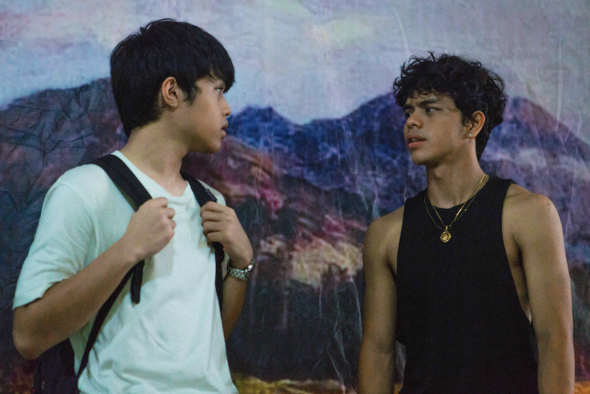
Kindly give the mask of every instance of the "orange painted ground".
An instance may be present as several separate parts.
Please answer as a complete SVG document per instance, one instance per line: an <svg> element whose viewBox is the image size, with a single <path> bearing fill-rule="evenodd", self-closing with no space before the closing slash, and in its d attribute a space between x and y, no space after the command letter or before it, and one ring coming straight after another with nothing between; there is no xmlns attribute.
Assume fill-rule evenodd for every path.
<svg viewBox="0 0 590 394"><path fill-rule="evenodd" d="M357 393L353 389L340 386L337 382L332 380L322 381L296 381L284 380L272 382L266 382L256 378L235 374L233 378L240 394L353 394ZM590 394L590 382L577 382L575 388L574 394ZM393 394L398 394L402 386L397 384Z"/></svg>
<svg viewBox="0 0 590 394"><path fill-rule="evenodd" d="M296 381L284 380L272 382L266 382L256 378L233 373L233 378L240 394L355 394L356 392L352 389L341 386L337 382L332 380L320 381ZM29 394L33 376L28 373L13 377L12 381L0 388L0 393L13 394ZM585 382L577 382L575 388L574 394L590 394L590 381ZM398 394L402 386L397 384L393 394Z"/></svg>

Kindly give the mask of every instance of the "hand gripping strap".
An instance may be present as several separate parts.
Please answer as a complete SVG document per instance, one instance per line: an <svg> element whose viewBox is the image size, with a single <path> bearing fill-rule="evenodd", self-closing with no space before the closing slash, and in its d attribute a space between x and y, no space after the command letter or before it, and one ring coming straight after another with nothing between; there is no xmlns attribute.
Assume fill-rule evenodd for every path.
<svg viewBox="0 0 590 394"><path fill-rule="evenodd" d="M182 177L188 182L198 202L201 207L210 201L218 202L215 196L198 181L189 174L185 172L181 172ZM216 267L215 286L219 303L221 309L223 302L223 290L222 265L225 255L222 244L214 241L213 246L215 251Z"/></svg>
<svg viewBox="0 0 590 394"><path fill-rule="evenodd" d="M93 161L93 164L99 165L106 172L116 185L120 187L134 202L138 208L144 203L152 197L123 161L115 155L107 155ZM214 195L192 176L185 172L181 172L182 177L188 182L200 206L204 205L210 201L217 201ZM213 245L215 251L216 265L216 270L215 285L219 303L221 308L223 303L222 274L222 265L225 255L222 245L216 242ZM133 275L131 281L131 298L134 303L139 303L143 272L144 262L142 259L133 269Z"/></svg>
<svg viewBox="0 0 590 394"><path fill-rule="evenodd" d="M152 198L145 188L138 180L133 173L121 159L113 155L106 155L95 160L91 163L98 165L107 173L114 183L128 195L132 199L135 204L137 209L144 203ZM140 294L143 274L143 270L145 263L143 259L132 268L133 274L131 282L131 298L134 303L140 303Z"/></svg>

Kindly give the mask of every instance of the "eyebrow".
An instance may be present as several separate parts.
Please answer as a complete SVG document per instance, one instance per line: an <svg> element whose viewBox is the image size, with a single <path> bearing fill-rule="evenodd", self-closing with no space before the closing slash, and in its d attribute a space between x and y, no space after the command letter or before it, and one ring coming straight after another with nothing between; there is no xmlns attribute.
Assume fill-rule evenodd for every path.
<svg viewBox="0 0 590 394"><path fill-rule="evenodd" d="M222 82L225 84L225 79L216 75L217 74L210 74L206 76L209 80L215 83Z"/></svg>
<svg viewBox="0 0 590 394"><path fill-rule="evenodd" d="M431 104L435 104L440 102L441 100L437 98L430 98L432 99L427 99L419 101L418 100L417 106L420 107L424 107ZM414 105L409 104L405 104L403 107L404 110L409 109L413 109L414 107Z"/></svg>
<svg viewBox="0 0 590 394"><path fill-rule="evenodd" d="M222 79L218 79L214 82L221 88L225 90L224 91L226 90L226 84L224 80Z"/></svg>

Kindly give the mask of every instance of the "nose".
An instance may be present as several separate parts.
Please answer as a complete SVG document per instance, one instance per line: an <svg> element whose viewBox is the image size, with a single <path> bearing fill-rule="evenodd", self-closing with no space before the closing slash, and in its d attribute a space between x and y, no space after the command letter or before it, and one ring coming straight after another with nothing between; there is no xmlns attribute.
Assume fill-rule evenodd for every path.
<svg viewBox="0 0 590 394"><path fill-rule="evenodd" d="M414 111L406 120L406 127L410 129L414 127L420 128L422 126L422 122L421 120L416 113L416 111Z"/></svg>
<svg viewBox="0 0 590 394"><path fill-rule="evenodd" d="M232 112L230 107L225 98L224 96L223 101L223 113L225 117L229 117L230 116Z"/></svg>

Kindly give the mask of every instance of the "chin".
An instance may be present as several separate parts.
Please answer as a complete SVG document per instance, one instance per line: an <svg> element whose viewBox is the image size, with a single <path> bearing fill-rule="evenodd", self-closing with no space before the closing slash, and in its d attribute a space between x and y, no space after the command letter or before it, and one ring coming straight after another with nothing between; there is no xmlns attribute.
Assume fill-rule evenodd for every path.
<svg viewBox="0 0 590 394"><path fill-rule="evenodd" d="M413 163L417 165L425 165L429 163L431 158L428 157L418 152L414 152L409 154Z"/></svg>
<svg viewBox="0 0 590 394"><path fill-rule="evenodd" d="M212 154L216 153L220 151L222 147L222 146L221 142L220 144L213 146L207 147L209 148L206 153Z"/></svg>
<svg viewBox="0 0 590 394"><path fill-rule="evenodd" d="M217 146L196 146L189 150L195 153L209 154L213 154L219 152L221 149L221 145Z"/></svg>
<svg viewBox="0 0 590 394"><path fill-rule="evenodd" d="M427 167L440 165L441 161L440 157L435 157L424 155L411 155L412 162L417 165Z"/></svg>

